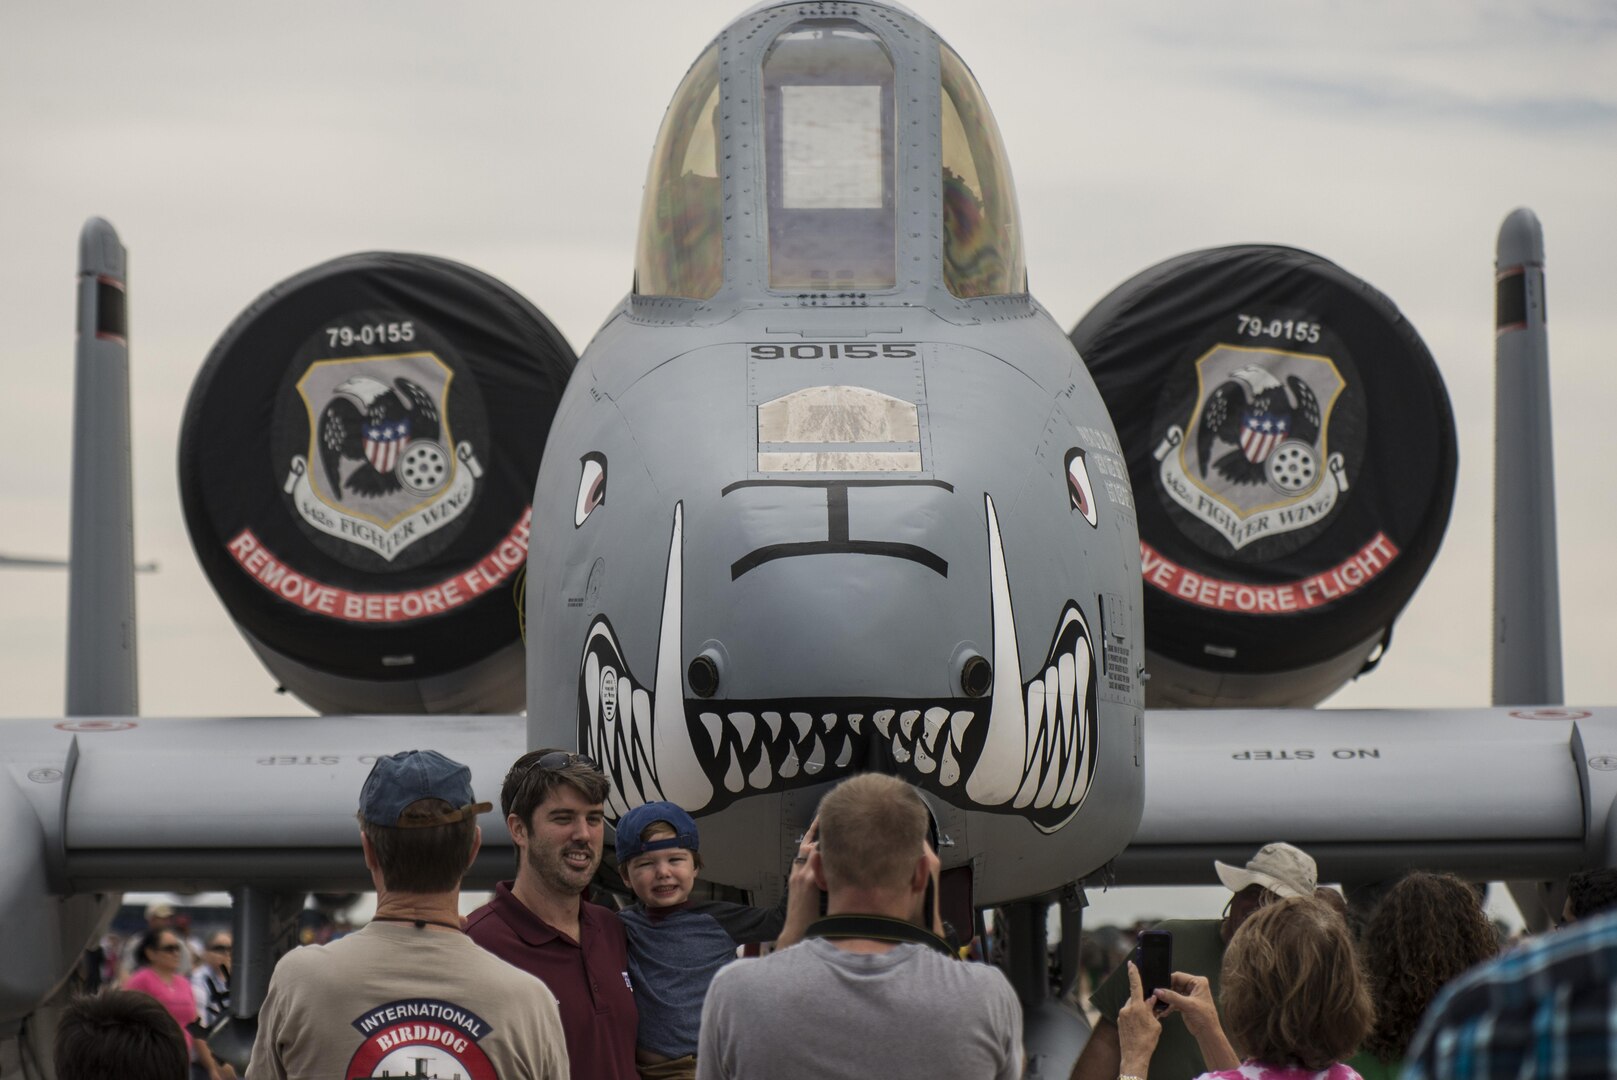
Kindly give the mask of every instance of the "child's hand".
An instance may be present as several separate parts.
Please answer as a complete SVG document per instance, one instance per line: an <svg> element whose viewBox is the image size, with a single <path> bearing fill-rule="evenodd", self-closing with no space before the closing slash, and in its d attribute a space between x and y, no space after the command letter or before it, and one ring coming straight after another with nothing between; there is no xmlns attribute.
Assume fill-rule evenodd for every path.
<svg viewBox="0 0 1617 1080"><path fill-rule="evenodd" d="M818 916L820 891L814 875L814 859L817 847L818 818L816 817L806 831L800 843L787 883L788 903L785 924L776 944L777 949L795 944L805 936L807 928Z"/></svg>

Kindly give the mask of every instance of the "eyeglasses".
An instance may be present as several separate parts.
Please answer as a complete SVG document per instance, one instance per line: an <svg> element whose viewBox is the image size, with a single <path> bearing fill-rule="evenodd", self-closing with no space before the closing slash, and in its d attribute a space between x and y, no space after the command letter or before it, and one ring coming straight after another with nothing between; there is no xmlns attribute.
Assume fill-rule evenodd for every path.
<svg viewBox="0 0 1617 1080"><path fill-rule="evenodd" d="M215 943L207 946L207 951L212 952L222 952L227 953L232 951L232 945L227 943Z"/></svg>
<svg viewBox="0 0 1617 1080"><path fill-rule="evenodd" d="M170 943L165 945L155 946L155 951L173 954L179 954L182 950L183 946L178 943Z"/></svg>

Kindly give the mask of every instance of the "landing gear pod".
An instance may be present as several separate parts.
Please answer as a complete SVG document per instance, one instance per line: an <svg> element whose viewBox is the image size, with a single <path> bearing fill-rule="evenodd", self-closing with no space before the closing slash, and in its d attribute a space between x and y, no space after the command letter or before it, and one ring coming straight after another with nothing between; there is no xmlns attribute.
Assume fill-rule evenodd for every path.
<svg viewBox="0 0 1617 1080"><path fill-rule="evenodd" d="M1451 509L1458 458L1451 406L1432 357L1413 327L1384 295L1327 260L1297 249L1252 245L1198 251L1162 263L1125 282L1093 308L1071 333L1117 425L1138 504L1145 600L1149 707L1312 705L1373 664L1389 643L1392 626L1440 547Z"/></svg>
<svg viewBox="0 0 1617 1080"><path fill-rule="evenodd" d="M191 541L214 588L262 661L285 687L320 712L511 712L524 703L524 660L514 582L526 559L534 484L551 419L577 357L563 337L539 311L504 284L469 267L426 256L372 252L336 259L291 278L262 295L229 327L203 364L187 404L179 446L182 500Z"/></svg>

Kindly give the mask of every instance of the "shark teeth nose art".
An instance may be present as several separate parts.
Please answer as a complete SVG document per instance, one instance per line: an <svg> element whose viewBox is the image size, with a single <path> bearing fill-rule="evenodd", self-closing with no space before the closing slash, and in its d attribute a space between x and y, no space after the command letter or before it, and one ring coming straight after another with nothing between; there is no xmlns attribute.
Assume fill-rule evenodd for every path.
<svg viewBox="0 0 1617 1080"><path fill-rule="evenodd" d="M649 691L632 678L609 620L597 616L587 633L580 675L579 702L579 745L606 770L614 785L607 809L613 818L647 801L669 800L695 812L709 805L714 788L694 756L693 735L682 706L681 645L683 546L683 504L675 504L659 636L655 690Z"/></svg>
<svg viewBox="0 0 1617 1080"><path fill-rule="evenodd" d="M579 685L580 744L608 772L615 788L606 809L613 819L640 803L668 798L694 812L718 810L747 795L825 783L865 769L888 770L962 808L1023 816L1043 831L1055 831L1072 818L1087 792L1094 769L1097 722L1095 661L1088 624L1076 602L1066 602L1043 665L1026 684L1015 680L1021 669L1002 542L992 500L986 498L995 670L1000 673L989 698L904 699L871 697L729 700L685 699L681 673L682 509L675 510L653 689L631 676L614 629L604 615L594 619L586 638Z"/></svg>
<svg viewBox="0 0 1617 1080"><path fill-rule="evenodd" d="M1071 818L1086 794L1094 768L1098 718L1094 656L1088 624L1076 602L1066 602L1041 673L1024 685L998 677L992 690L986 746L967 782L967 796L983 807L1024 813L1041 829L1054 830ZM996 673L1018 673L1022 670L1002 538L992 497L984 495L988 531L989 577L994 640L993 662Z"/></svg>
<svg viewBox="0 0 1617 1080"><path fill-rule="evenodd" d="M1084 620L1075 605L1067 606L1044 672L1026 686L1026 723L1029 734L1023 780L1013 801L1013 808L1061 811L1068 808L1075 810L1086 794L1093 767L1094 714L1095 710L1091 648Z"/></svg>
<svg viewBox="0 0 1617 1080"><path fill-rule="evenodd" d="M981 715L952 701L898 703L901 707L883 706L865 699L824 699L815 711L789 711L772 701L732 702L724 712L715 711L708 702L696 715L705 739L697 752L722 791L724 802L745 794L831 780L865 768L874 753L901 766L901 775L936 792L957 797L965 761L974 760L978 748L971 740L972 725ZM908 724L891 720L895 715L910 719Z"/></svg>

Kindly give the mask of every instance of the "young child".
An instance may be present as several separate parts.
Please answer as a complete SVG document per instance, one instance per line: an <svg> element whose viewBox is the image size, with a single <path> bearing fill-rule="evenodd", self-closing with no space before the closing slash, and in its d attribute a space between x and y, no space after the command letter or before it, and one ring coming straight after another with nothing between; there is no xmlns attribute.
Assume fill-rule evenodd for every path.
<svg viewBox="0 0 1617 1080"><path fill-rule="evenodd" d="M639 1016L636 1059L642 1080L693 1080L702 1007L710 982L721 967L735 958L738 945L776 940L784 925L785 907L768 910L722 901L690 901L689 896L702 865L696 824L684 810L671 802L652 802L627 812L616 825L619 871L640 902L619 913L628 937L629 959Z"/></svg>

